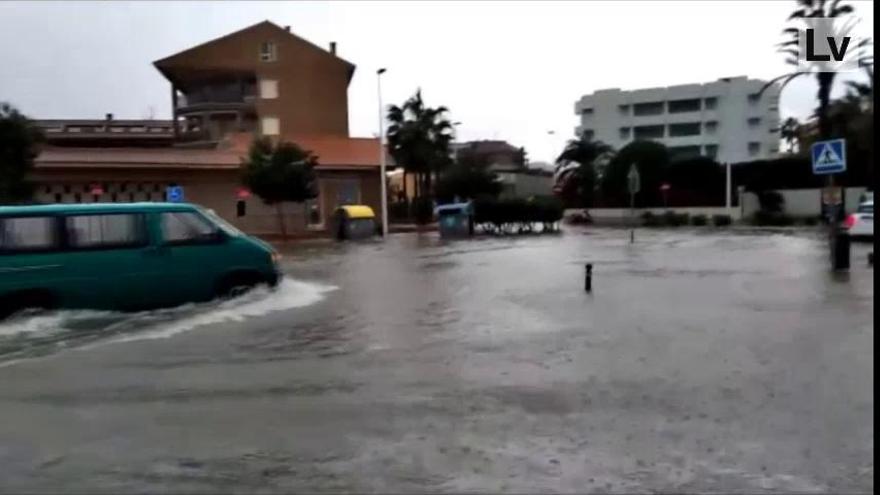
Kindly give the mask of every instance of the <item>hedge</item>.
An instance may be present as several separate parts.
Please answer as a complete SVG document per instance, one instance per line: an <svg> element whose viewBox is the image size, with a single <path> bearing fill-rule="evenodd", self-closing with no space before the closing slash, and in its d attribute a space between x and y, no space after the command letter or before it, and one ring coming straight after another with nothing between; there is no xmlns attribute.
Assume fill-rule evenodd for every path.
<svg viewBox="0 0 880 495"><path fill-rule="evenodd" d="M558 222L562 219L564 210L562 202L558 198L552 197L535 197L527 200L518 198L502 199L480 198L473 202L476 225L480 226L483 230L495 233L526 232L533 232L535 224L542 224L542 231L558 231Z"/></svg>

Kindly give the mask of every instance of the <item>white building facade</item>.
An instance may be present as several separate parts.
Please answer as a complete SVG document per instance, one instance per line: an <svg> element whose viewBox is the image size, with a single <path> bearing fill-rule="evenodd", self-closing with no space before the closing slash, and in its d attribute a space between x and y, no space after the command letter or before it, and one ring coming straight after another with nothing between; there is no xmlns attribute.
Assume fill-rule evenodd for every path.
<svg viewBox="0 0 880 495"><path fill-rule="evenodd" d="M593 139L602 141L618 150L636 140L651 140L664 143L673 157L706 156L722 163L734 163L774 157L779 153L779 87L774 86L759 94L766 82L741 76L720 79L716 82L624 91L616 88L600 90L580 98L575 105L575 111L582 123L574 129L578 136L584 131Z"/></svg>

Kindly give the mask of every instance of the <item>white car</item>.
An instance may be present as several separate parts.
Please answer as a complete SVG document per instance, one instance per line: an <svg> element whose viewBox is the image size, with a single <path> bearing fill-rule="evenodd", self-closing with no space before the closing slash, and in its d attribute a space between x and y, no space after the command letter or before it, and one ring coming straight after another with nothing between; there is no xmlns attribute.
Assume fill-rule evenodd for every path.
<svg viewBox="0 0 880 495"><path fill-rule="evenodd" d="M851 237L856 237L873 238L873 199L859 204L856 212L849 215L846 219L844 225Z"/></svg>

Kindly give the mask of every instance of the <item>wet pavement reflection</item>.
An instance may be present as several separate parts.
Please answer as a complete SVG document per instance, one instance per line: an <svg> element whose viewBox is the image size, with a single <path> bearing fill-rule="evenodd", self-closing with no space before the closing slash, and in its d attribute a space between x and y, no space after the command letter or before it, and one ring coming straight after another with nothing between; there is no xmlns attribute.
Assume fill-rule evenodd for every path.
<svg viewBox="0 0 880 495"><path fill-rule="evenodd" d="M288 491L459 492L865 492L873 490L873 271L862 263L871 246L855 245L851 273L837 278L828 272L825 242L814 232L639 231L636 245L628 245L628 232L610 229L569 229L561 234L443 242L433 234L395 234L387 242L298 244L285 249L286 281L275 291L256 291L235 300L136 314L65 312L19 318L0 325L0 491L167 491L171 492ZM593 293L583 293L584 263L593 263Z"/></svg>

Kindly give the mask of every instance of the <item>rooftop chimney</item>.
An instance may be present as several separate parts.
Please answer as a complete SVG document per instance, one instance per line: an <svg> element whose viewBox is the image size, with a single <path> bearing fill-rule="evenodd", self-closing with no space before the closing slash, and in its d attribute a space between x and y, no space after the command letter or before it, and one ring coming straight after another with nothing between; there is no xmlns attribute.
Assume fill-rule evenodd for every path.
<svg viewBox="0 0 880 495"><path fill-rule="evenodd" d="M290 27L291 26L287 25L283 27L286 32L290 32Z"/></svg>
<svg viewBox="0 0 880 495"><path fill-rule="evenodd" d="M113 119L113 115L112 113L108 113L105 115L105 119L108 121L114 120Z"/></svg>
<svg viewBox="0 0 880 495"><path fill-rule="evenodd" d="M330 52L331 54L336 55L336 45L337 45L335 41L331 42L330 43Z"/></svg>

